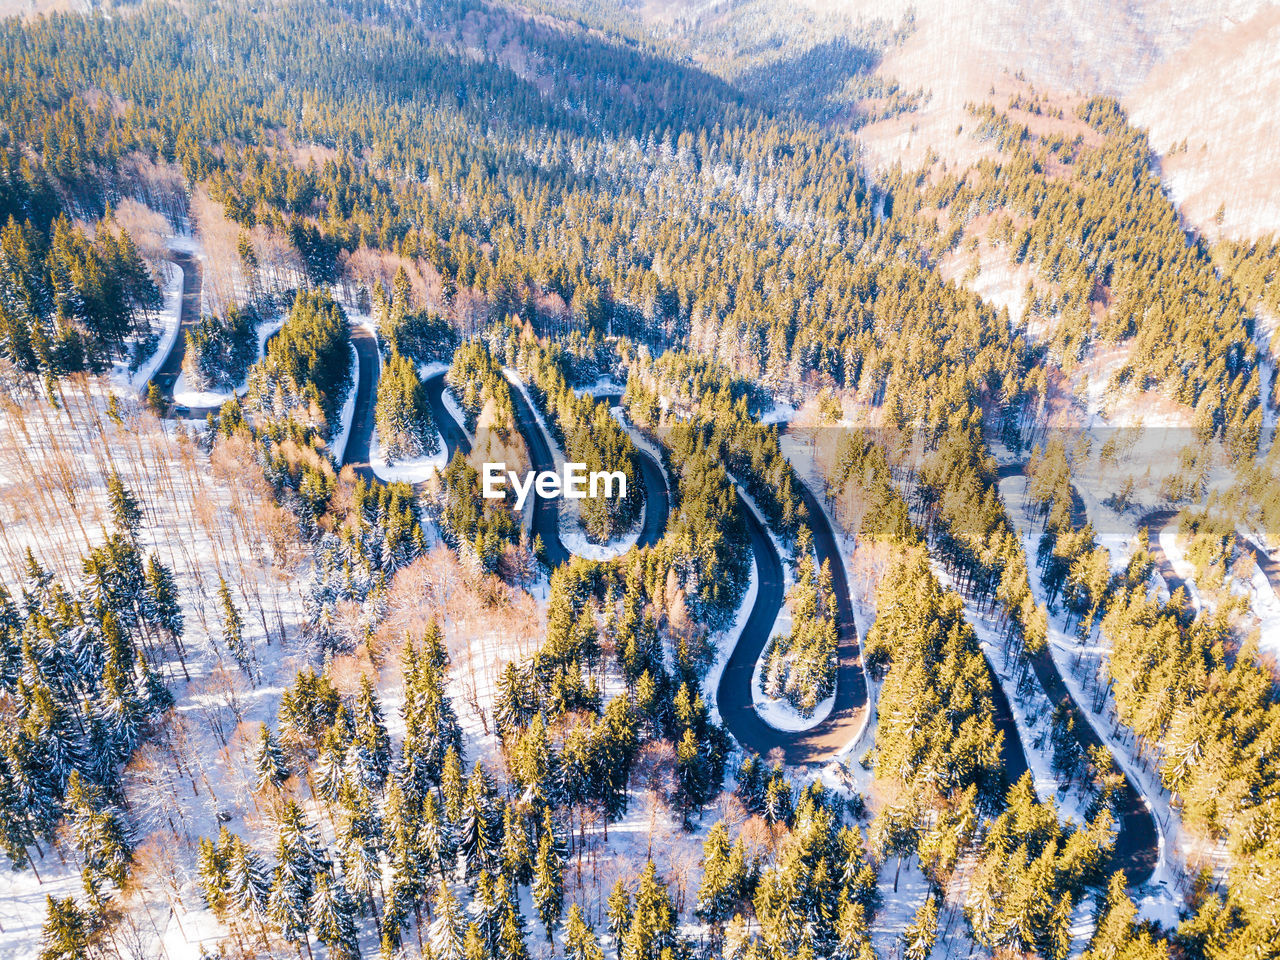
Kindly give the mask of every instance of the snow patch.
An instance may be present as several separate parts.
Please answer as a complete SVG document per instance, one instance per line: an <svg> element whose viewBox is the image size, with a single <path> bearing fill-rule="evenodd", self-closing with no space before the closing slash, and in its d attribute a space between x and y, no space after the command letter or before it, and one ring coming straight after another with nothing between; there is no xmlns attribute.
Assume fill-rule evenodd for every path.
<svg viewBox="0 0 1280 960"><path fill-rule="evenodd" d="M434 431L437 452L409 459L398 460L394 463L388 462L380 443L375 426L371 440L370 467L378 478L388 483L399 482L415 484L427 481L438 471L442 471L447 464L446 446L439 430Z"/></svg>
<svg viewBox="0 0 1280 960"><path fill-rule="evenodd" d="M165 262L161 267L163 290L163 303L158 319L160 334L157 347L153 354L130 374L128 360L116 361L109 375L110 382L116 387L144 395L152 378L168 357L176 342L180 327L184 272L173 262Z"/></svg>
<svg viewBox="0 0 1280 960"><path fill-rule="evenodd" d="M358 356L354 345L348 344L350 353L353 379L351 388L340 412L341 431L332 448L335 460L338 464L342 464L351 431L355 405L359 387L360 378Z"/></svg>

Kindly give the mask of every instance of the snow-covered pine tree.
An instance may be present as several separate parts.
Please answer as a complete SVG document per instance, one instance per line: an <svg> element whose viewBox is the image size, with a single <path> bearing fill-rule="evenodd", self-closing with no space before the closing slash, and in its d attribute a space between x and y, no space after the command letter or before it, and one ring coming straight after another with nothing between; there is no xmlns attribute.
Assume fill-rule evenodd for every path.
<svg viewBox="0 0 1280 960"><path fill-rule="evenodd" d="M91 903L100 909L110 897L109 884L120 890L124 888L133 858L132 850L123 819L103 799L97 788L85 782L78 771L73 771L68 780L66 798L68 823L81 859L82 880Z"/></svg>
<svg viewBox="0 0 1280 960"><path fill-rule="evenodd" d="M230 903L244 916L259 927L264 939L266 938L265 924L269 918L267 907L270 894L271 883L262 859L247 846L241 837L232 835L227 863L228 898Z"/></svg>
<svg viewBox="0 0 1280 960"><path fill-rule="evenodd" d="M429 943L433 960L464 960L465 917L457 900L442 879L439 885L435 902L435 917L431 925Z"/></svg>
<svg viewBox="0 0 1280 960"><path fill-rule="evenodd" d="M502 914L496 954L499 960L531 960L525 938L525 921L519 907L519 903L514 884L508 882L506 878L499 876L498 881L498 899Z"/></svg>
<svg viewBox="0 0 1280 960"><path fill-rule="evenodd" d="M529 884L533 878L533 865L530 855L531 846L523 816L514 804L507 804L504 811L502 850L502 869L504 874L519 884Z"/></svg>
<svg viewBox="0 0 1280 960"><path fill-rule="evenodd" d="M513 661L508 661L499 676L496 702L494 708L494 716L499 735L505 740L526 725L532 712L528 706L529 679Z"/></svg>
<svg viewBox="0 0 1280 960"><path fill-rule="evenodd" d="M481 870L493 870L498 863L501 847L500 824L501 813L497 808L497 799L487 774L478 761L468 782L463 804L459 847L468 877L475 876Z"/></svg>
<svg viewBox="0 0 1280 960"><path fill-rule="evenodd" d="M377 804L372 795L363 785L357 784L344 789L340 797L340 811L336 831L336 841L346 887L355 898L361 910L374 904L374 888L380 885L382 877L381 855L384 848L383 827Z"/></svg>
<svg viewBox="0 0 1280 960"><path fill-rule="evenodd" d="M110 510L117 533L135 542L143 517L141 508L137 500L124 484L117 471L112 471L108 479L108 495Z"/></svg>
<svg viewBox="0 0 1280 960"><path fill-rule="evenodd" d="M235 661L251 678L256 676L256 654L244 636L244 622L225 579L219 575L218 604L221 623L223 644Z"/></svg>
<svg viewBox="0 0 1280 960"><path fill-rule="evenodd" d="M554 930L558 926L563 908L563 866L552 831L544 830L539 845L531 891L533 902L547 935L548 942L552 942Z"/></svg>
<svg viewBox="0 0 1280 960"><path fill-rule="evenodd" d="M263 790L269 787L279 789L288 780L290 773L284 751L268 725L264 723L261 727L254 758L257 790Z"/></svg>
<svg viewBox="0 0 1280 960"><path fill-rule="evenodd" d="M355 918L355 906L341 883L336 880L328 869L317 872L314 878L314 887L309 907L310 922L317 938L325 945L332 960L359 960L360 955Z"/></svg>
<svg viewBox="0 0 1280 960"><path fill-rule="evenodd" d="M903 946L902 953L904 960L928 960L933 950L938 931L937 903L934 895L931 891L902 934Z"/></svg>
<svg viewBox="0 0 1280 960"><path fill-rule="evenodd" d="M184 618L178 600L178 591L173 573L153 552L148 559L145 576L147 592L145 610L148 621L155 627L164 631L180 645L184 627Z"/></svg>
<svg viewBox="0 0 1280 960"><path fill-rule="evenodd" d="M58 898L46 896L46 915L41 934L41 947L37 960L80 960L90 954L90 919L76 903L74 897Z"/></svg>
<svg viewBox="0 0 1280 960"><path fill-rule="evenodd" d="M623 880L619 878L612 889L607 902L607 912L609 933L620 950L623 938L630 928L633 914L631 896Z"/></svg>
<svg viewBox="0 0 1280 960"><path fill-rule="evenodd" d="M498 887L492 875L486 871L481 871L476 880L473 903L477 918L477 925L490 956L497 955L501 935L504 905L500 900Z"/></svg>
<svg viewBox="0 0 1280 960"><path fill-rule="evenodd" d="M363 785L373 790L381 791L392 764L391 742L384 722L381 707L368 674L362 674L356 699L355 718L355 739L348 749L348 766Z"/></svg>
<svg viewBox="0 0 1280 960"><path fill-rule="evenodd" d="M836 941L832 954L833 960L874 960L875 955L872 948L869 929L864 909L861 904L842 898L840 904L835 927Z"/></svg>
<svg viewBox="0 0 1280 960"><path fill-rule="evenodd" d="M565 960L604 960L604 955L595 932L585 918L580 906L575 903L570 908L565 925L564 944Z"/></svg>

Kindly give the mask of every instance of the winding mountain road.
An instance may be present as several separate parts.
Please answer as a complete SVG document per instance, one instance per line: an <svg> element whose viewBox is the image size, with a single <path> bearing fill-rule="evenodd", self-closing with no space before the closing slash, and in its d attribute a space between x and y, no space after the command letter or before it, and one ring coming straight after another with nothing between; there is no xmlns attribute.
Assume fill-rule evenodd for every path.
<svg viewBox="0 0 1280 960"><path fill-rule="evenodd" d="M756 662L770 638L784 598L784 577L781 559L761 521L744 505L744 515L757 569L757 594L745 625L724 668L716 693L720 714L729 731L746 748L764 756L776 756L789 766L826 762L852 743L865 726L868 704L868 693L844 564L830 522L811 491L802 483L799 488L808 510L819 562L829 562L837 605L839 647L835 702L828 716L809 730L796 732L782 731L766 724L754 707L752 676ZM664 532L669 506L665 479L657 463L643 450L638 451L647 494L645 522L639 545L655 545ZM549 443L523 392L515 388L516 419L537 470L553 469ZM542 536L548 558L567 557L568 552L559 541L556 501L537 501L533 529ZM596 398L612 405L620 399L616 394Z"/></svg>
<svg viewBox="0 0 1280 960"><path fill-rule="evenodd" d="M670 505L665 477L660 467L646 451L637 447L637 453L645 494L643 529L636 545L641 547L656 545L666 528ZM511 388L516 424L524 440L531 459L531 467L536 471L557 471L548 438L522 389L512 383ZM559 533L559 498L543 498L534 493L532 534L541 537L546 561L552 569L568 561L572 553L564 546ZM595 398L613 405L620 397L611 394Z"/></svg>
<svg viewBox="0 0 1280 960"><path fill-rule="evenodd" d="M538 472L555 472L556 468L548 440L522 390L512 383L510 391L513 401L517 429L522 433L530 459L532 469ZM559 533L559 498L543 498L535 492L531 536L541 538L544 559L550 568L554 569L569 561L570 553L561 540Z"/></svg>
<svg viewBox="0 0 1280 960"><path fill-rule="evenodd" d="M457 451L461 450L465 456L470 454L471 450L470 440L463 426L457 422L449 411L443 400L443 394L446 373L442 371L427 378L424 382L427 398L436 424L445 443L447 458L451 460Z"/></svg>
<svg viewBox="0 0 1280 960"><path fill-rule="evenodd" d="M828 717L807 731L787 732L769 726L754 708L751 674L769 638L785 597L782 561L762 522L744 504L744 515L757 570L757 592L749 616L721 676L717 691L718 708L728 729L744 747L763 756L779 757L786 765L816 764L829 760L852 743L866 726L868 692L843 560L828 518L812 491L802 482L799 489L808 512L819 562L829 562L836 599L839 637L836 700ZM351 341L358 357L360 375L353 420L342 462L367 479L374 478L370 458L379 362L375 335L363 326L352 326ZM1152 813L1127 777L1118 806L1120 820L1114 860L1135 886L1150 877L1156 863L1158 842ZM664 473L649 454L641 450L638 457L647 494L644 525L638 544L655 545L665 530L670 504ZM1076 716L1075 730L1083 746L1103 743L1082 710L1072 700L1051 657L1046 650L1031 661L1050 699L1067 702ZM516 424L526 442L534 470L555 470L548 439L521 389L512 389ZM1001 684L992 684L997 726L1004 734L1002 752L1005 774L1012 783L1028 769L1025 754ZM464 428L454 420L443 401L444 373L426 379L427 398L451 459L457 449L469 454L471 446ZM542 537L546 559L553 568L568 561L570 554L559 537L557 501L535 497L533 532ZM201 286L199 265L191 255L174 253L172 260L184 271L180 323L185 328L198 321ZM170 399L186 352L182 329L151 381ZM1182 584L1155 538L1151 549L1172 590ZM1172 511L1157 511L1144 516L1142 523L1157 530L1177 515ZM170 417L201 417L217 409L173 408ZM1022 473L1025 464L1002 466L1001 478ZM1259 565L1276 563L1262 554ZM600 397L613 405L617 396Z"/></svg>
<svg viewBox="0 0 1280 960"><path fill-rule="evenodd" d="M1152 876L1159 858L1159 836L1152 810L1129 776L1125 774L1120 794L1115 803L1117 819L1117 834L1112 860L1115 867L1123 869L1130 886L1140 886ZM1105 745L1089 717L1079 706L1069 691L1048 647L1030 657L1032 667L1051 703L1062 703L1072 712L1074 733L1081 748L1087 751ZM1073 485L1071 489L1073 524L1082 525L1087 518L1083 501ZM998 480L1024 475L1027 464L1023 462L1000 465L997 471Z"/></svg>

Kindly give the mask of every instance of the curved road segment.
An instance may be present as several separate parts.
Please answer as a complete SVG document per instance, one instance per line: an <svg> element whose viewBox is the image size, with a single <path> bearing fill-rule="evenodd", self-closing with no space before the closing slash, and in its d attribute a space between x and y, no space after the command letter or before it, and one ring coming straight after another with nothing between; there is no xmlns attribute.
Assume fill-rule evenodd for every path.
<svg viewBox="0 0 1280 960"><path fill-rule="evenodd" d="M186 331L199 322L202 287L202 277L198 260L188 252L170 251L169 258L183 272L183 284L180 304L179 329L169 352L148 382L155 385L169 406L169 418L202 418L211 412L217 413L218 407L202 408L172 407L173 391L181 372L186 349Z"/></svg>
<svg viewBox="0 0 1280 960"><path fill-rule="evenodd" d="M807 731L783 732L765 723L754 707L752 681L755 665L768 642L784 597L782 563L774 544L754 512L743 505L743 512L756 561L758 584L755 603L721 676L716 698L723 721L743 746L763 756L776 756L789 766L825 762L853 743L864 729L868 707L868 693L844 564L827 516L808 487L801 481L799 488L809 514L809 522L819 563L828 562L837 605L838 659L835 700L828 716Z"/></svg>
<svg viewBox="0 0 1280 960"><path fill-rule="evenodd" d="M665 478L659 466L645 450L637 448L638 459L645 489L644 524L637 546L651 546L657 543L665 530L669 509L669 499ZM530 457L532 469L539 472L554 472L556 468L548 439L522 389L512 383L510 391L513 401L516 424L524 439ZM559 536L559 498L542 498L534 493L532 534L541 537L547 563L553 569L567 562L571 555ZM616 394L595 399L612 404L617 399Z"/></svg>

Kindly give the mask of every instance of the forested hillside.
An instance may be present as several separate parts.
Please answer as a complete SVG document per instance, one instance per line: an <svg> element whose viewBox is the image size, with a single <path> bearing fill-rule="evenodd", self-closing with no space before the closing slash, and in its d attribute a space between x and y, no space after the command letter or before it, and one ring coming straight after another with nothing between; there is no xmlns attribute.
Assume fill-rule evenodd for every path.
<svg viewBox="0 0 1280 960"><path fill-rule="evenodd" d="M932 96L879 68L914 37L918 21L749 2L696 6L608 2L146 1L0 22L0 847L0 957L243 957L634 960L941 960L954 956L1199 960L1280 957L1276 656L1280 655L1275 353L1280 259L1274 238L1213 242L1190 230L1161 180L1148 136L1109 95L1059 96L1003 76L956 129L977 157L870 167L860 131L922 112ZM529 487L561 458L626 477L628 497L544 510L551 493L481 495L488 466Z"/></svg>

